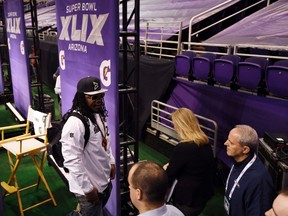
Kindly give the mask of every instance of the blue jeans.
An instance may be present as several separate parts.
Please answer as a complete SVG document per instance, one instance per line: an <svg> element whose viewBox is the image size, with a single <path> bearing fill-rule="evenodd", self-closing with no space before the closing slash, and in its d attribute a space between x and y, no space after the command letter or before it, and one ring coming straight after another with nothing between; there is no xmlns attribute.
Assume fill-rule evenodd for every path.
<svg viewBox="0 0 288 216"><path fill-rule="evenodd" d="M103 208L106 204L110 196L110 195L112 188L112 184L110 181L107 187L103 192L104 193L99 193L99 203L96 205L93 204L87 201L84 195L75 194L78 203L79 203L81 211L81 216L105 216L105 214L103 210Z"/></svg>
<svg viewBox="0 0 288 216"><path fill-rule="evenodd" d="M87 201L84 195L75 194L76 196L77 202L79 203L81 211L81 216L104 216L102 205L102 203L101 199L97 205L95 205Z"/></svg>

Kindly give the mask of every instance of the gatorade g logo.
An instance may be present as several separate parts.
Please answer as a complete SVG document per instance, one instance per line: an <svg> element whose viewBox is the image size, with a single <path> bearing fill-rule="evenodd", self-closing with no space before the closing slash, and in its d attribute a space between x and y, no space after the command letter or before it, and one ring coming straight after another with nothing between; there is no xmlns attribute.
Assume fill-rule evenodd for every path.
<svg viewBox="0 0 288 216"><path fill-rule="evenodd" d="M65 54L64 50L60 50L59 55L59 64L62 70L65 70Z"/></svg>
<svg viewBox="0 0 288 216"><path fill-rule="evenodd" d="M107 87L111 85L111 60L103 60L101 63L99 68L100 76L101 81L104 86Z"/></svg>

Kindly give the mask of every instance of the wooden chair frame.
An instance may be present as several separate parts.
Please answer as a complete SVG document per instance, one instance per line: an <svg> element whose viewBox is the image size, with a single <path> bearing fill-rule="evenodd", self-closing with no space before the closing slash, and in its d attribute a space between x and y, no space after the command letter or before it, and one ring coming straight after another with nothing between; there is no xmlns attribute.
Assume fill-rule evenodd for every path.
<svg viewBox="0 0 288 216"><path fill-rule="evenodd" d="M0 147L1 146L6 149L11 170L11 174L7 182L1 182L1 185L4 190L4 197L16 193L19 206L20 214L22 216L24 216L24 212L47 202L52 201L53 205L57 206L56 202L48 184L45 177L43 173L43 168L45 160L47 155L47 151L46 147L48 142L47 137L47 129L50 125L51 119L51 113L46 114L36 111L29 107L28 116L27 120L25 124L21 124L9 126L0 127L1 135ZM31 156L34 165L37 171L38 175L36 183L22 188L21 189L19 185L16 177L16 173L20 165L22 158ZM28 189L36 187L38 189L41 181L42 181L49 195L49 198L39 202L27 208L23 208L20 192ZM43 132L40 134L31 135L30 130L30 121L29 116L31 112L43 114L44 119L38 121L44 125ZM24 134L6 139L4 139L4 131L5 131L17 128L23 128L26 127ZM43 142L39 140L39 139L43 139ZM40 161L36 158L39 157Z"/></svg>

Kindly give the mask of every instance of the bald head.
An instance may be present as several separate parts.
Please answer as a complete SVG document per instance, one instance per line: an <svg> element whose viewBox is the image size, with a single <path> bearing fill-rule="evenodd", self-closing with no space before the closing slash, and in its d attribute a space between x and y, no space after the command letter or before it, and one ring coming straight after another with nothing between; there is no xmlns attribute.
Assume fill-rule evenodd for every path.
<svg viewBox="0 0 288 216"><path fill-rule="evenodd" d="M143 162L139 162L135 164L134 165L131 169L129 173L128 180L131 188L138 189L143 193L143 198L148 202L159 202L164 203L164 201L168 186L168 178L166 173L164 169L158 164L154 162L145 161Z"/></svg>
<svg viewBox="0 0 288 216"><path fill-rule="evenodd" d="M271 209L265 213L265 216L288 216L288 190L287 192L283 192L278 195L274 201Z"/></svg>

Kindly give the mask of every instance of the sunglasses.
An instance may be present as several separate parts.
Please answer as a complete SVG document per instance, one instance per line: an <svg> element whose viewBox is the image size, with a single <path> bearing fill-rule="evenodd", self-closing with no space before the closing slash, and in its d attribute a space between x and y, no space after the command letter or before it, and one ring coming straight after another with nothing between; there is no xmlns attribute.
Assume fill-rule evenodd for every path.
<svg viewBox="0 0 288 216"><path fill-rule="evenodd" d="M95 100L99 100L103 99L105 94L103 93L99 94L93 95L87 95L90 99Z"/></svg>

